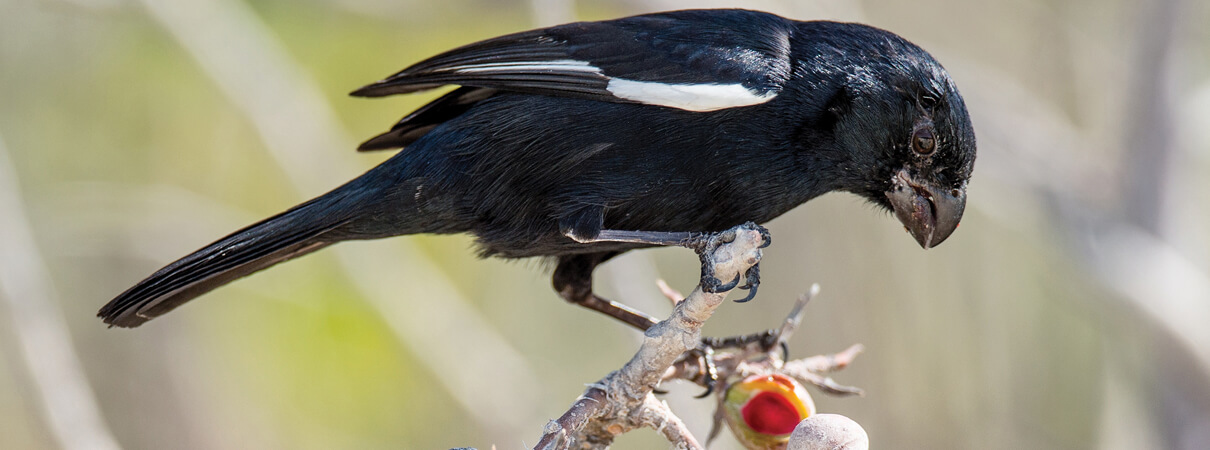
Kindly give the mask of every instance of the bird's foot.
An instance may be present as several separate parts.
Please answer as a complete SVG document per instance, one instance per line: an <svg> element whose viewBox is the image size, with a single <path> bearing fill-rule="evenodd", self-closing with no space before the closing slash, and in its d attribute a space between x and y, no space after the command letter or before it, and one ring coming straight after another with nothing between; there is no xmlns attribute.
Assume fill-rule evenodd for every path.
<svg viewBox="0 0 1210 450"><path fill-rule="evenodd" d="M701 372L694 381L705 386L706 390L701 394L694 397L696 398L706 398L715 391L716 386L719 381L718 369L714 359L714 348L704 341L699 347L689 351L683 358L696 360Z"/></svg>
<svg viewBox="0 0 1210 450"><path fill-rule="evenodd" d="M767 229L752 222L748 223L718 233L629 231L602 229L591 239L568 235L579 242L587 243L598 242L624 242L654 245L677 246L693 249L698 255L702 263L701 287L703 291L709 293L719 293L738 288L749 291L745 297L735 301L746 302L755 297L760 281L759 261L742 274L737 273L732 281L724 282L714 276L715 266L712 256L718 248L735 240L737 231L743 229L756 231L761 235L762 241L760 248L771 246L771 236ZM747 281L743 286L739 285L742 276Z"/></svg>
<svg viewBox="0 0 1210 450"><path fill-rule="evenodd" d="M737 288L739 289L749 291L745 298L734 300L739 303L744 303L753 299L755 296L760 283L759 272L759 263L747 269L745 274L746 284Z"/></svg>
<svg viewBox="0 0 1210 450"><path fill-rule="evenodd" d="M697 366L701 368L699 374L693 381L705 386L706 390L694 398L704 398L713 393L720 379L720 371L715 359L716 350L731 351L757 351L768 352L775 347L779 347L782 353L782 361L788 360L788 346L784 341L780 341L778 330L767 330L763 332L723 338L704 337L698 347L688 352L682 359L695 360Z"/></svg>
<svg viewBox="0 0 1210 450"><path fill-rule="evenodd" d="M686 238L680 245L695 250L702 262L702 272L701 285L704 292L711 293L725 292L737 288L750 291L745 297L735 301L743 303L752 300L755 296L760 283L759 272L759 262L748 269L743 275L747 282L743 286L739 286L741 274L737 273L732 281L725 283L713 276L714 270L714 262L710 257L718 247L734 241L738 227L721 232L702 234L694 234ZM759 232L762 238L762 244L760 248L768 247L771 243L771 236L767 229L749 221L740 227Z"/></svg>

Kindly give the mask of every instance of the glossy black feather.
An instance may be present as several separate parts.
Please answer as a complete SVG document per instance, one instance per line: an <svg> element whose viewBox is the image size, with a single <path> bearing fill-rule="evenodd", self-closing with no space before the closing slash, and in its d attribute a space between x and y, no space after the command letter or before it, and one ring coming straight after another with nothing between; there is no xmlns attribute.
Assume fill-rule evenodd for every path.
<svg viewBox="0 0 1210 450"><path fill-rule="evenodd" d="M616 96L607 89L608 81L615 78L637 81L676 84L739 84L761 93L776 91L789 75L789 37L796 23L777 16L752 11L730 10L724 14L714 11L679 11L598 22L581 22L504 36L461 47L423 61L383 80L354 91L351 95L373 97L414 92L450 84L607 101L632 102ZM487 64L523 64L514 70L462 72L457 68ZM600 71L594 73L583 66L551 67L537 72L531 66L557 61L580 61Z"/></svg>
<svg viewBox="0 0 1210 450"><path fill-rule="evenodd" d="M410 144L438 125L455 117L467 111L476 103L489 97L497 92L493 89L466 87L461 87L429 103L403 118L387 132L377 136L365 142L358 147L358 151L365 151L398 148L402 148Z"/></svg>
<svg viewBox="0 0 1210 450"><path fill-rule="evenodd" d="M322 235L340 223L331 223L324 217L302 217L316 202L312 202L247 227L163 268L135 286L122 293L98 312L111 326L134 327L171 310L189 300L238 278L273 265L318 250L336 241L323 239Z"/></svg>

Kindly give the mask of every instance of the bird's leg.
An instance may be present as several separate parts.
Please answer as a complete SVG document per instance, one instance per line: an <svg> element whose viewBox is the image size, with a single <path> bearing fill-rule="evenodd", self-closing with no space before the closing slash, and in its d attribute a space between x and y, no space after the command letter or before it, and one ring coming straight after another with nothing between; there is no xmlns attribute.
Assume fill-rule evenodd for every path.
<svg viewBox="0 0 1210 450"><path fill-rule="evenodd" d="M588 254L572 255L560 257L552 279L553 286L562 298L571 303L603 313L643 331L656 324L658 319L622 304L597 296L592 290L592 271L598 265L617 253L607 253L605 254Z"/></svg>
<svg viewBox="0 0 1210 450"><path fill-rule="evenodd" d="M720 246L735 240L735 229L717 233L672 232L630 231L603 229L594 237L588 238L573 234L567 234L581 243L606 242L620 242L668 246L679 246L693 249L699 256L703 264L701 283L703 291L713 293L728 291L737 287L741 278L738 273L733 281L725 283L713 276L713 262L709 256ZM749 290L748 295L736 302L746 302L754 298L759 284L759 264L752 266L744 275L747 283L739 289ZM763 240L762 248L771 245L771 237L766 229L749 221L744 226L757 230L761 233Z"/></svg>
<svg viewBox="0 0 1210 450"><path fill-rule="evenodd" d="M735 241L735 229L717 233L671 232L631 231L601 229L593 238L585 238L589 233L564 233L570 237L582 243L603 242L621 242L667 246L679 246L692 249L698 254L702 264L701 287L703 291L713 293L726 291L737 288L750 291L745 297L736 301L741 303L749 301L755 297L759 283L759 263L754 265L743 274L747 282L739 287L740 273L731 282L725 283L713 276L714 271L712 255L719 246ZM702 381L708 389L698 398L704 398L712 393L718 380L713 355L713 349L746 345L749 340L763 340L768 338L763 333L738 342L722 340L703 339L701 347L690 352L690 357L699 358L704 371ZM603 312L633 325L634 323L614 313L592 303L605 302L621 310L632 311L624 306L598 297L591 293L591 282L581 288L583 292L569 296L559 285L557 268L556 273L556 289L569 301ZM771 234L764 228L749 221L745 227L759 231L762 237L761 249L771 245ZM565 268L562 259L559 268ZM589 278L591 274L591 265L588 270ZM571 300L578 297L585 300Z"/></svg>
<svg viewBox="0 0 1210 450"><path fill-rule="evenodd" d="M699 399L708 397L714 390L719 379L717 367L714 358L714 348L704 337L702 343L699 347L689 351L684 358L690 358L697 359L702 370L701 374L699 375L700 379L695 379L694 382L700 382L706 385L706 391L694 397Z"/></svg>
<svg viewBox="0 0 1210 450"><path fill-rule="evenodd" d="M694 398L704 398L713 393L719 380L718 369L714 359L715 350L742 349L755 346L766 352L773 346L780 344L783 351L783 361L788 359L788 349L783 342L777 341L779 335L777 330L768 330L764 332L724 338L708 337L702 337L700 347L689 351L683 359L687 360L692 359L697 360L697 364L701 369L701 373L691 381L705 385L706 391Z"/></svg>

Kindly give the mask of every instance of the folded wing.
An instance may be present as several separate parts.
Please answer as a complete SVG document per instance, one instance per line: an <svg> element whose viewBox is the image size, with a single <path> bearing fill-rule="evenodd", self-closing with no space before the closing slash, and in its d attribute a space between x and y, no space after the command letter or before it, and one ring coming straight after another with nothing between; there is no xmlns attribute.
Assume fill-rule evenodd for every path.
<svg viewBox="0 0 1210 450"><path fill-rule="evenodd" d="M725 11L681 11L598 22L582 22L514 34L478 42L430 58L351 93L356 96L375 97L415 92L448 85L617 102L647 104L700 112L761 104L774 98L790 74L789 39L794 22L774 15L751 11L733 10Z"/></svg>

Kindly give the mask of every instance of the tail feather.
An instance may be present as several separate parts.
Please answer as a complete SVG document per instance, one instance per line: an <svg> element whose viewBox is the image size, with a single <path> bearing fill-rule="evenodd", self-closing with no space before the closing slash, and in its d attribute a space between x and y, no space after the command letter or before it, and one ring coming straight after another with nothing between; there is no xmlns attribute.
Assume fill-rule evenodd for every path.
<svg viewBox="0 0 1210 450"><path fill-rule="evenodd" d="M349 222L329 215L331 202L321 197L240 230L168 265L119 295L100 310L98 316L111 326L134 327L168 312L190 300L239 278L288 260L316 251L339 240L332 236L331 231Z"/></svg>

